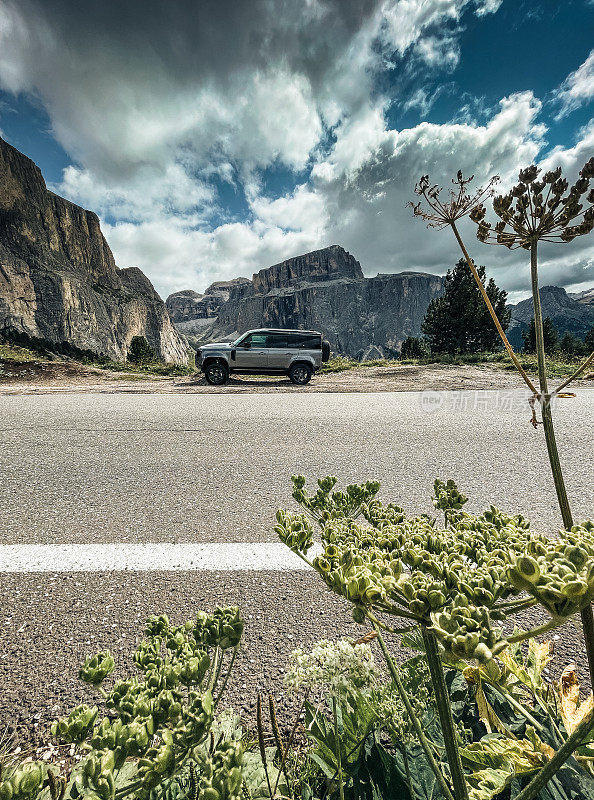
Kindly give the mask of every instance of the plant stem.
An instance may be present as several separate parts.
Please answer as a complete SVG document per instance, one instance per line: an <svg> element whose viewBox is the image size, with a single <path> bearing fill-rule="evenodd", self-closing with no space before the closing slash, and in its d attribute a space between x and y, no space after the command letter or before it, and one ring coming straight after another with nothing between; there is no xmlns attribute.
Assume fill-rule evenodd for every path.
<svg viewBox="0 0 594 800"><path fill-rule="evenodd" d="M234 647L224 680L222 685L214 702L215 711L220 701L228 683L233 667L237 654L239 648L239 644Z"/></svg>
<svg viewBox="0 0 594 800"><path fill-rule="evenodd" d="M566 490L556 442L549 394L547 381L542 312L538 281L537 241L533 240L531 247L531 279L534 308L535 334L540 388L540 397L542 418L548 454L556 492L564 526L569 531L573 526L573 518ZM594 618L591 603L581 610L581 617L589 669L591 685L594 689Z"/></svg>
<svg viewBox="0 0 594 800"><path fill-rule="evenodd" d="M572 754L580 745L583 740L590 731L594 722L594 713L592 710L586 718L576 729L554 756L537 774L533 779L515 798L515 800L533 800L545 786L551 778L555 776L559 770Z"/></svg>
<svg viewBox="0 0 594 800"><path fill-rule="evenodd" d="M509 637L496 644L492 649L494 656L512 644L520 642L537 637L549 631L558 627L565 621L560 618L551 618L550 620L542 625Z"/></svg>
<svg viewBox="0 0 594 800"><path fill-rule="evenodd" d="M402 701L405 707L416 735L423 750L430 766L433 771L443 793L447 800L457 800L452 793L446 781L440 768L433 755L430 742L427 738L417 717L400 678L398 671L387 648L378 625L374 622L374 627L376 631L379 643L391 676Z"/></svg>
<svg viewBox="0 0 594 800"><path fill-rule="evenodd" d="M520 363L511 345L508 340L477 271L473 261L470 257L462 240L454 222L452 222L451 226L469 268L473 276L502 341L511 359L530 390L537 395L537 390Z"/></svg>
<svg viewBox="0 0 594 800"><path fill-rule="evenodd" d="M337 703L336 696L333 696L333 703L334 730L336 746L337 768L337 776L339 788L339 794L340 800L344 800L344 787L341 752L341 744L339 736L338 716L337 709Z"/></svg>
<svg viewBox="0 0 594 800"><path fill-rule="evenodd" d="M594 351L576 370L574 373L563 382L560 385L555 391L555 393L559 393L566 387L574 380L592 364L594 363Z"/></svg>
<svg viewBox="0 0 594 800"><path fill-rule="evenodd" d="M422 626L422 632L428 664L433 686L448 761L452 778L456 800L468 800L468 790L457 743L457 732L453 721L448 691L445 681L442 663L439 655L435 633Z"/></svg>

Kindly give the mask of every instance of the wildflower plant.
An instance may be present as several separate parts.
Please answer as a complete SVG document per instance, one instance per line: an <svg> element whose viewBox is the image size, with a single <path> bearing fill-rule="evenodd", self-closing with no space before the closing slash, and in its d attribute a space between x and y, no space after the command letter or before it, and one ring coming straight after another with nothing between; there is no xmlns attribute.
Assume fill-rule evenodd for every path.
<svg viewBox="0 0 594 800"><path fill-rule="evenodd" d="M490 507L478 517L463 510L467 500L452 481L435 481L434 505L443 515L443 524L428 515L407 518L403 509L395 504L383 505L376 497L379 487L376 481L348 487L345 492L334 492L335 477L322 478L314 495L307 494L303 475L293 478L295 500L305 509L302 513L278 512L276 532L283 541L317 572L328 588L351 603L355 622L372 622L399 695L429 761L433 753L402 684L398 670L387 649L382 633L407 634L420 627L449 765L450 785L433 759L444 795L450 798L487 797L483 795L470 795L462 764L442 666L442 657L487 666L510 646L557 628L589 604L594 596L594 525L589 521L560 532L554 539L533 531L525 518ZM509 630L515 615L537 604L548 613L548 621L527 631ZM316 522L319 529L321 553L310 558ZM307 659L307 670L313 670L313 662ZM536 795L526 794L522 800Z"/></svg>
<svg viewBox="0 0 594 800"><path fill-rule="evenodd" d="M35 762L18 765L0 777L0 800L24 800L37 797L44 786L49 789L52 800L81 797L91 800L120 800L126 797L152 798L154 791L176 775L190 762L194 763L199 780L199 797L207 800L241 800L241 743L220 742L210 749L204 746L210 733L215 711L227 684L242 635L244 623L236 607L218 608L211 615L201 611L196 618L176 627L165 615L151 617L134 655L136 674L115 682L111 688L105 688L105 682L115 667L114 658L106 651L87 659L80 669L80 678L98 692L107 710L107 715L100 715L99 706L80 705L52 725L52 734L64 743L75 744L83 758L68 782L45 764Z"/></svg>
<svg viewBox="0 0 594 800"><path fill-rule="evenodd" d="M582 167L577 180L570 187L560 168L543 173L535 164L520 171L517 184L505 194L494 196L497 178L492 178L484 189L480 188L470 193L468 186L472 179L464 179L460 171L454 181L458 192L451 192L450 204L440 202L441 187L431 185L428 176L423 176L414 189L421 201L411 205L415 215L427 221L429 227L450 228L475 279L503 342L516 368L531 391L532 423L535 428L543 425L549 461L563 524L569 532L574 528L574 521L565 485L554 428L551 402L553 398L569 396L563 391L594 362L594 352L564 381L551 392L548 385L542 309L540 300L538 266L538 247L540 242L565 244L580 236L588 234L594 229L594 188L590 188L594 173L594 157ZM461 237L456 222L466 215L477 225L477 238L483 243L500 245L511 249L522 248L530 252L530 274L534 311L534 322L538 368L538 389L534 384L518 360L489 301L475 266ZM580 611L591 681L594 686L594 618L590 597ZM492 208L499 221L494 224L487 219L486 200L492 200ZM536 407L539 403L542 421L537 420ZM594 723L594 711L590 716Z"/></svg>
<svg viewBox="0 0 594 800"><path fill-rule="evenodd" d="M379 683L380 673L376 667L370 645L366 643L357 643L350 639L341 639L336 642L325 640L319 641L310 652L306 653L301 649L294 650L290 656L290 665L285 677L285 685L291 689L299 689L322 690L330 694L347 698L363 689L368 689Z"/></svg>

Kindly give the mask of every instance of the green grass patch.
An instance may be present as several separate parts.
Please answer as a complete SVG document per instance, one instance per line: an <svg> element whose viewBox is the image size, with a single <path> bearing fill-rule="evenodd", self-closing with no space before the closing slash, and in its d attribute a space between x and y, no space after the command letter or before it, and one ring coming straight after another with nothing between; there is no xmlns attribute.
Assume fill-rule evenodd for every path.
<svg viewBox="0 0 594 800"><path fill-rule="evenodd" d="M334 356L327 362L323 364L319 372L323 374L336 373L357 369L376 367L419 366L426 366L434 364L441 364L455 366L465 366L469 365L497 367L506 370L512 370L516 369L506 352L496 352L461 355L437 354L421 359L403 359L399 360L389 359L360 362L346 356ZM561 378L570 376L584 359L555 353L547 358L548 375L552 378ZM537 355L518 353L518 357L525 370L532 375L537 376ZM590 368L585 374L592 374L594 370Z"/></svg>
<svg viewBox="0 0 594 800"><path fill-rule="evenodd" d="M424 359L410 360L403 360L398 363L419 365L444 364L457 366L474 365L498 366L502 369L513 371L517 369L506 352L459 355L450 355L446 354L430 356ZM572 374L585 359L577 357L570 357L556 352L547 357L547 372L549 377L566 377ZM518 358L522 366L529 374L537 376L538 367L536 355L518 352Z"/></svg>
<svg viewBox="0 0 594 800"><path fill-rule="evenodd" d="M101 369L117 372L142 375L149 377L159 376L160 377L178 377L187 376L193 374L196 370L193 357L191 355L188 365L155 363L147 364L135 364L131 362L115 362L109 361L99 365Z"/></svg>
<svg viewBox="0 0 594 800"><path fill-rule="evenodd" d="M0 360L10 360L18 362L31 362L40 360L40 356L31 350L17 346L8 344L0 343Z"/></svg>

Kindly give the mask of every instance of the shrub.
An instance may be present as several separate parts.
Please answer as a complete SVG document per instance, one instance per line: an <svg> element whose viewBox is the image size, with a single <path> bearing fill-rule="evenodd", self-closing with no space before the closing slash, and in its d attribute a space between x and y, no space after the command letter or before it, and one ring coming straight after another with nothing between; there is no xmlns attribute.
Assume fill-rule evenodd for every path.
<svg viewBox="0 0 594 800"><path fill-rule="evenodd" d="M429 354L429 349L424 338L410 336L403 341L400 353L400 359L421 359L427 357Z"/></svg>
<svg viewBox="0 0 594 800"><path fill-rule="evenodd" d="M131 341L128 351L127 360L138 365L153 363L157 360L155 352L148 343L147 339L143 336L134 336Z"/></svg>

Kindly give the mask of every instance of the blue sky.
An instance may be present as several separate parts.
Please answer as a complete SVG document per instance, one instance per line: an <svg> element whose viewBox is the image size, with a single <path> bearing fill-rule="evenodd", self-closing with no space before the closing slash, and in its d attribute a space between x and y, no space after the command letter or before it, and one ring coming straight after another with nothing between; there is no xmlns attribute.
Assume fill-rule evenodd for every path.
<svg viewBox="0 0 594 800"><path fill-rule="evenodd" d="M446 234L427 232L404 207L422 171L445 183L459 166L483 180L495 171L508 183L526 163L561 164L570 178L594 152L594 3L583 0L556 2L493 0L280 0L201 0L168 6L153 0L88 5L72 0L0 0L0 132L40 166L51 189L98 213L119 266L140 265L163 295L182 288L204 289L211 281L250 273L290 256L336 242L358 257L367 275L411 269L442 273L459 258ZM543 252L543 281L578 290L594 284L594 248L585 237L576 244ZM484 247L472 240L473 254L515 299L525 294L529 281L521 255Z"/></svg>

